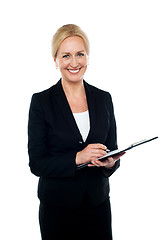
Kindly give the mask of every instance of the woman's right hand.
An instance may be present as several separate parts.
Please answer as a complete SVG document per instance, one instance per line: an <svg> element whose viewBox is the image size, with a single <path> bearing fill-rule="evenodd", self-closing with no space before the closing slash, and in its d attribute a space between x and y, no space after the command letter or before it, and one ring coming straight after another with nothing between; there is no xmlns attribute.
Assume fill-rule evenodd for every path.
<svg viewBox="0 0 164 240"><path fill-rule="evenodd" d="M98 158L103 156L106 155L106 151L107 147L105 145L101 144L89 144L88 146L81 151L76 154L76 165L82 164L84 163L88 163L92 161L97 159Z"/></svg>

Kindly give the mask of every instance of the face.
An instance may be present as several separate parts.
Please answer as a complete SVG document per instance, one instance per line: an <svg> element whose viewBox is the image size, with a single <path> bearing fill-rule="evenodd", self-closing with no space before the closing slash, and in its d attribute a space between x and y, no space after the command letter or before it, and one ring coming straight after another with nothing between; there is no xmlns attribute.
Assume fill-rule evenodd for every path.
<svg viewBox="0 0 164 240"><path fill-rule="evenodd" d="M71 82L77 82L83 80L83 77L85 72L87 68L88 57L85 49L85 45L83 39L79 37L75 36L71 37L69 37L64 40L59 47L56 59L54 59L57 67L59 68L62 76L62 80L63 80Z"/></svg>

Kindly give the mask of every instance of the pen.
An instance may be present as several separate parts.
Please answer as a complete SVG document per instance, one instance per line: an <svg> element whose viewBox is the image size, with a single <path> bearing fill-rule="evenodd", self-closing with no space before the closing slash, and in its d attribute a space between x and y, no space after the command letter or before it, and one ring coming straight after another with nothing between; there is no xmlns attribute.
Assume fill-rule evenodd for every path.
<svg viewBox="0 0 164 240"><path fill-rule="evenodd" d="M108 149L106 149L107 154L109 152L111 151Z"/></svg>

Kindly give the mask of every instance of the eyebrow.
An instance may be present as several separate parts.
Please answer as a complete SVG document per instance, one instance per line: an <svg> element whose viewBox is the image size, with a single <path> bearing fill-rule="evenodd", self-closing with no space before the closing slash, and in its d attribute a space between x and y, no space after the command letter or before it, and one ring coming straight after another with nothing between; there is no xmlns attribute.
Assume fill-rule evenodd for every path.
<svg viewBox="0 0 164 240"><path fill-rule="evenodd" d="M70 54L70 52L63 52L60 54ZM84 50L80 50L82 51L78 51L77 53L82 52L87 52Z"/></svg>

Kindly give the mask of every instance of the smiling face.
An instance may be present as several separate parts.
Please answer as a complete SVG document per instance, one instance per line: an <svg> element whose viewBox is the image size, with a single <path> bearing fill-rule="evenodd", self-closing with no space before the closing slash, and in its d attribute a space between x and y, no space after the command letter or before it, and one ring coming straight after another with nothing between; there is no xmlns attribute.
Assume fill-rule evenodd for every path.
<svg viewBox="0 0 164 240"><path fill-rule="evenodd" d="M55 62L57 67L59 67L62 76L62 80L72 82L77 82L83 80L83 77L85 72L87 68L88 58L88 56L86 52L85 45L83 39L77 36L73 36L65 39L60 45L58 50L56 59L54 59Z"/></svg>

